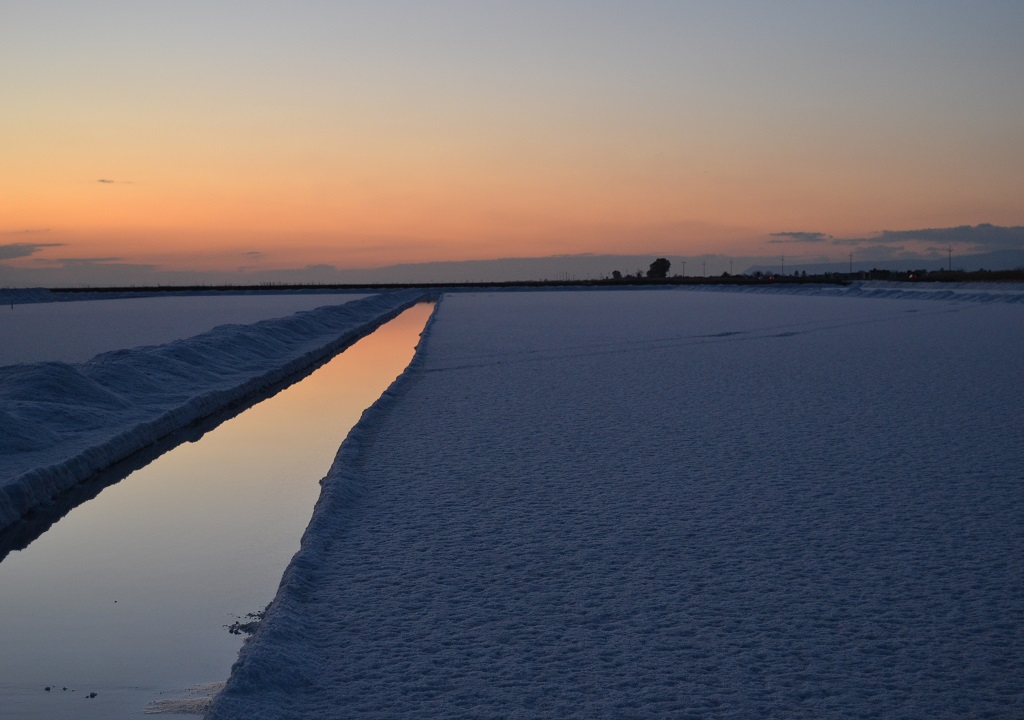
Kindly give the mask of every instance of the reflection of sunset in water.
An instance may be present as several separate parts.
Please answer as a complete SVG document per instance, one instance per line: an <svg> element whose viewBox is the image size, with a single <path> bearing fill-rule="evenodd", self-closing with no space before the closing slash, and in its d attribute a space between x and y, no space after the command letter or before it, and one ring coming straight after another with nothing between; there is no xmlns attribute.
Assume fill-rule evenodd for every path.
<svg viewBox="0 0 1024 720"><path fill-rule="evenodd" d="M196 442L181 445L74 510L24 551L12 552L0 565L0 696L5 704L44 716L62 717L61 696L34 697L35 690L54 684L80 690L72 707L81 712L82 691L100 693L87 710L99 717L125 717L162 692L226 678L240 641L223 627L247 612L259 610L272 599L284 568L296 550L319 492L319 485L349 429L407 365L432 306L418 305L362 340L305 379L222 424ZM33 701L58 704L35 707Z"/></svg>

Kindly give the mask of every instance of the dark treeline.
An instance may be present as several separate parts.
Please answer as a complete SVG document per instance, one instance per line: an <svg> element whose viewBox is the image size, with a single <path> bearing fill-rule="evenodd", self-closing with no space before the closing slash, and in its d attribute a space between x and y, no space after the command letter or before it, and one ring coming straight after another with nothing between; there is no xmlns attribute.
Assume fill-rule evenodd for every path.
<svg viewBox="0 0 1024 720"><path fill-rule="evenodd" d="M542 280L438 283L309 283L305 284L265 283L254 285L219 284L215 285L172 285L50 288L55 292L79 293L120 292L192 292L336 290L382 290L418 288L429 289L461 288L560 287L642 286L661 285L755 285L778 284L834 284L843 285L860 280L885 280L916 283L927 282L1024 282L1024 270L932 271L923 270L895 271L875 268L869 271L811 274L801 271L788 274L758 272L748 275L723 273L719 276L707 277L667 275L668 269L656 260L648 274L624 275L613 270L613 276L599 279L573 280ZM658 276L664 269L666 276Z"/></svg>

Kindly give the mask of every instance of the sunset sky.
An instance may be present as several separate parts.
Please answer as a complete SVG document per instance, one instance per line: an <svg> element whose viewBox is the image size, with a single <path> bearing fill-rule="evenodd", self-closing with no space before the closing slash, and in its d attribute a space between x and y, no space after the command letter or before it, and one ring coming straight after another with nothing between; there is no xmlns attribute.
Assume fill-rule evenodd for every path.
<svg viewBox="0 0 1024 720"><path fill-rule="evenodd" d="M96 266L238 273L329 265L342 269L409 263L591 253L824 257L846 258L848 253L920 254L1024 247L1024 3L1019 0L798 2L647 0L387 1L3 1L0 13L0 264L31 279L58 268L87 282Z"/></svg>

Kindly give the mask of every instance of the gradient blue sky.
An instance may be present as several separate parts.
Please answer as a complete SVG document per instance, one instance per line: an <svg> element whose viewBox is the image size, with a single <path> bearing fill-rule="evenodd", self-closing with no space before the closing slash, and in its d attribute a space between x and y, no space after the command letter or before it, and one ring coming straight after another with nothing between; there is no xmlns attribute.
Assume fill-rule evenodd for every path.
<svg viewBox="0 0 1024 720"><path fill-rule="evenodd" d="M661 2L62 2L6 0L0 8L0 83L6 104L0 120L0 263L23 272L62 269L84 279L97 264L241 274L319 264L351 269L399 263L583 253L768 254L840 258L876 245L897 254L938 252L933 236L911 232L990 223L1014 232L1024 221L1024 2L1001 2ZM963 252L986 249L985 232L948 237Z"/></svg>

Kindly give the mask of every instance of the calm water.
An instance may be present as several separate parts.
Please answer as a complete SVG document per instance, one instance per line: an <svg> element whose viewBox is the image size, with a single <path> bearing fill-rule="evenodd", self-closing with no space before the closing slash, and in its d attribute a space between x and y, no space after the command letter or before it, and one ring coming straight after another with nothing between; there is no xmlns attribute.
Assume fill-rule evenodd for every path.
<svg viewBox="0 0 1024 720"><path fill-rule="evenodd" d="M261 609L272 599L286 564L297 549L319 491L318 480L326 473L343 438L362 413L407 365L432 306L419 304L356 344L305 379L207 433L198 442L181 445L79 507L24 550L11 553L0 564L0 718L141 718L148 701L180 697L189 687L225 680L242 640L224 627L247 613Z"/></svg>

